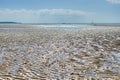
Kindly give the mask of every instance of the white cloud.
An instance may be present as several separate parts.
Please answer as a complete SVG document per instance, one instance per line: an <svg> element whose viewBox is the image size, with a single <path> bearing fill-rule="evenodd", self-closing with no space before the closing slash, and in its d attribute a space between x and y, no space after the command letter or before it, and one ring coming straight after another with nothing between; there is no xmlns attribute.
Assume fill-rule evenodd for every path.
<svg viewBox="0 0 120 80"><path fill-rule="evenodd" d="M88 18L88 16L92 14L90 13L78 10L66 9L48 9L32 10L28 10L24 9L18 10L4 9L0 9L0 21L13 21L20 22L31 23L35 23L33 22L38 23L40 22L43 23L47 22L45 23L54 22L84 22L87 16Z"/></svg>
<svg viewBox="0 0 120 80"><path fill-rule="evenodd" d="M118 4L120 4L120 0L105 0L111 3Z"/></svg>

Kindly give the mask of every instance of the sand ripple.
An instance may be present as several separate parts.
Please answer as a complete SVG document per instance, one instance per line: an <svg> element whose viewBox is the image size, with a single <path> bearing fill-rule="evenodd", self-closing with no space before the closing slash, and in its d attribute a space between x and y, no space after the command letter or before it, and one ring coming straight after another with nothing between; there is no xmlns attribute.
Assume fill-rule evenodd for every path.
<svg viewBox="0 0 120 80"><path fill-rule="evenodd" d="M75 30L74 31L68 30L47 30L43 29L30 31L18 31L4 32L0 32L0 79L3 80L82 80L86 79L91 80L98 80L96 79L105 80L119 80L120 78L120 29L115 29L111 28L113 29L101 29Z"/></svg>

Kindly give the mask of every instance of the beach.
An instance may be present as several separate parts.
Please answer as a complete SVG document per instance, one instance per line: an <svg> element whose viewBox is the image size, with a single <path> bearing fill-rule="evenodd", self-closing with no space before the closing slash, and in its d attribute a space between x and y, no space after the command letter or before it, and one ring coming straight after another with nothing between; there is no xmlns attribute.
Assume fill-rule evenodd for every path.
<svg viewBox="0 0 120 80"><path fill-rule="evenodd" d="M111 26L109 27L105 25L100 26L100 25L90 27L86 27L92 25L83 25L81 26L86 26L81 28L77 23L77 28L76 25L72 25L72 27L68 25L57 25L58 26L62 26L58 28L55 27L56 25L32 25L24 24L26 25L20 24L8 24L4 25L0 24L0 80L119 80L120 78L120 27L119 25L115 26Z"/></svg>

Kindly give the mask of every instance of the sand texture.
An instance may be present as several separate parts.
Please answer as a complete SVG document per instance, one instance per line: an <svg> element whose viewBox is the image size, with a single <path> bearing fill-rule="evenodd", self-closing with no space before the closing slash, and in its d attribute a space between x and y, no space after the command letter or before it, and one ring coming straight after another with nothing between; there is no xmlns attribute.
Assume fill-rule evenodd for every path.
<svg viewBox="0 0 120 80"><path fill-rule="evenodd" d="M31 29L27 30L23 29L4 30L0 29L0 80L119 80L120 78L120 28L107 28L103 29L96 29L76 30L59 30L39 29Z"/></svg>

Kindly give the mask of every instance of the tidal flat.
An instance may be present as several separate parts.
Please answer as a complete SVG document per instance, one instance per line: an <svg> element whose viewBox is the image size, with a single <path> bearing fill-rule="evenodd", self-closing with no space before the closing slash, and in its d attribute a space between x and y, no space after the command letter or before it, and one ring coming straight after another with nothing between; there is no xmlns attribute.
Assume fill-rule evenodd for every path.
<svg viewBox="0 0 120 80"><path fill-rule="evenodd" d="M32 27L28 27L31 25L27 25L27 27L17 28L16 28L14 24L14 28L4 27L6 25L0 25L0 80L119 80L120 78L120 27L109 27L95 28L77 29L73 30L55 29L39 28L35 28L35 25L32 25ZM22 25L17 25L19 27Z"/></svg>

